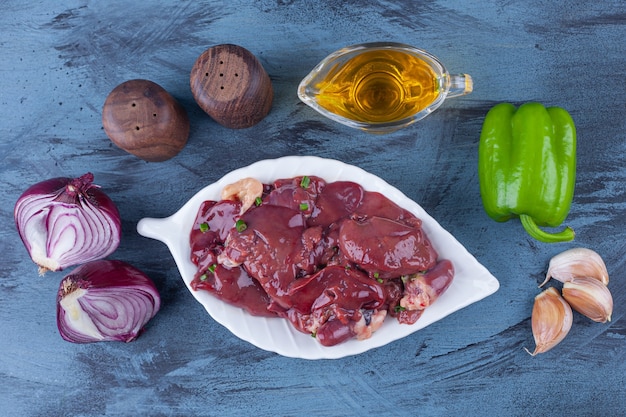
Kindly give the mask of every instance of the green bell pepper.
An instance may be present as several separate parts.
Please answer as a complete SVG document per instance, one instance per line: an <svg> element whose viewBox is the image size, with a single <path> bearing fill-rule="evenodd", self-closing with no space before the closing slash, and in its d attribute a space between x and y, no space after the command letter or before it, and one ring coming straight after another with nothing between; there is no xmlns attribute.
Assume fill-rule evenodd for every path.
<svg viewBox="0 0 626 417"><path fill-rule="evenodd" d="M480 137L478 170L481 196L486 213L497 222L504 222L514 217L519 217L524 228L535 239L545 242L558 242L574 240L574 231L568 227L560 232L550 233L543 230L538 226L556 227L562 224L569 212L574 192L576 164L576 132L573 120L567 111L559 107L545 107L539 103L525 103L518 108L508 103L502 103L493 107L486 115Z"/></svg>

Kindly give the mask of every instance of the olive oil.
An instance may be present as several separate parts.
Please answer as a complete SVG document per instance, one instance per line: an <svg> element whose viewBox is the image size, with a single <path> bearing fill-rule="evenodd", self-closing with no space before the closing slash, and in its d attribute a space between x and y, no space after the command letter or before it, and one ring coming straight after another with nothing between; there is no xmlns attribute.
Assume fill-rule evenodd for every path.
<svg viewBox="0 0 626 417"><path fill-rule="evenodd" d="M435 101L440 92L439 79L429 63L416 56L402 51L381 49L368 51L355 56L331 70L326 77L315 85L313 91L314 98L320 106L330 112L349 119L369 123L388 123L408 118L426 108Z"/></svg>

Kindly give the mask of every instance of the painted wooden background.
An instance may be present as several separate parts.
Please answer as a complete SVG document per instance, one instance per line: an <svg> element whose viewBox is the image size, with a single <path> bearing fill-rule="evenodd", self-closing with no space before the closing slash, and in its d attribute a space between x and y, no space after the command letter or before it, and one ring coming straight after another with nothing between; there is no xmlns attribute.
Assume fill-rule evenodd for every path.
<svg viewBox="0 0 626 417"><path fill-rule="evenodd" d="M313 416L620 415L626 413L626 243L626 58L626 4L620 0L592 1L412 1L354 0L170 1L0 0L0 12L0 277L0 414L4 416ZM138 236L135 223L142 217L164 217L174 212L197 191L232 170L259 160L287 155L316 155L354 164L388 181L424 207L501 281L498 293L406 338L361 355L335 360L309 361L285 358L242 342L210 318L186 290L165 244ZM136 342L77 345L63 341L56 330L55 293L63 272L38 277L13 225L12 211L17 197L31 184L52 177L81 175L89 170L116 202L123 218L123 242L113 257L136 264L155 280L164 300L162 310ZM517 221L500 224L489 219L482 209L477 176L477 144L484 115L496 102L520 103L535 100L569 109L578 127L578 174L574 201L567 223L578 232L574 243L546 245L530 239ZM297 100L296 89L300 80L327 54L348 45L368 41L399 41L423 48L438 56L452 71L472 74L476 89L471 95L447 101L439 110L418 124L388 136L373 136L330 122ZM591 247L606 259L616 306L611 324L596 324L576 314L572 331L560 346L542 356L530 357L522 348L534 346L530 326L531 307L551 255L575 246ZM119 82L142 77L160 84L185 106L192 122L189 143L177 157L163 163L146 163L120 150L109 141L102 128L101 109L106 96ZM213 121L196 106L189 88L189 73L196 58L208 47L223 43L241 44L257 56L271 77L276 95L271 113L256 127L229 131Z"/></svg>

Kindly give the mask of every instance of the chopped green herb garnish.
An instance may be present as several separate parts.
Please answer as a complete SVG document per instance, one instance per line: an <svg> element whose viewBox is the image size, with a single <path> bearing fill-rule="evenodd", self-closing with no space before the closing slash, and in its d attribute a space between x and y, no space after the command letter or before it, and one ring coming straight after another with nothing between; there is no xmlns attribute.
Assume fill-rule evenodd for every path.
<svg viewBox="0 0 626 417"><path fill-rule="evenodd" d="M316 338L316 332L312 332L311 335L311 337Z"/></svg>
<svg viewBox="0 0 626 417"><path fill-rule="evenodd" d="M309 207L307 203L301 203L299 206L299 207L301 211L305 211L308 210Z"/></svg>
<svg viewBox="0 0 626 417"><path fill-rule="evenodd" d="M199 277L200 281L205 281L207 279L207 275L205 274L204 274Z"/></svg>
<svg viewBox="0 0 626 417"><path fill-rule="evenodd" d="M374 278L377 279L379 278L379 273L377 272L376 271L373 275Z"/></svg>
<svg viewBox="0 0 626 417"><path fill-rule="evenodd" d="M406 308L399 305L396 305L394 309L396 313L403 312L401 311L406 311Z"/></svg>
<svg viewBox="0 0 626 417"><path fill-rule="evenodd" d="M199 228L202 233L203 231L203 233L208 231L209 230L209 226L207 222L204 222L199 225Z"/></svg>
<svg viewBox="0 0 626 417"><path fill-rule="evenodd" d="M216 264L213 264L209 266L208 269L209 272L214 273L217 266Z"/></svg>
<svg viewBox="0 0 626 417"><path fill-rule="evenodd" d="M258 206L260 206L262 204L262 200L261 197L256 197L255 201L255 205Z"/></svg>
<svg viewBox="0 0 626 417"><path fill-rule="evenodd" d="M382 284L384 281L382 278L376 278L376 280L377 282Z"/></svg>
<svg viewBox="0 0 626 417"><path fill-rule="evenodd" d="M247 228L247 224L242 220L240 219L236 221L235 227L238 232L242 232L246 230Z"/></svg>
<svg viewBox="0 0 626 417"><path fill-rule="evenodd" d="M303 176L301 180L300 186L305 189L309 187L310 183L310 178L307 176Z"/></svg>

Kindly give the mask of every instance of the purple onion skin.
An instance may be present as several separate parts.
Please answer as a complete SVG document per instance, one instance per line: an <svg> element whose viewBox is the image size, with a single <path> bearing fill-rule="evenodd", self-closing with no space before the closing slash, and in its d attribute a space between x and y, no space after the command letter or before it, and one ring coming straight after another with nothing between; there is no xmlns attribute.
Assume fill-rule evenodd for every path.
<svg viewBox="0 0 626 417"><path fill-rule="evenodd" d="M61 281L57 296L57 324L60 335L64 340L74 343L88 343L104 341L132 342L144 331L144 327L153 316L159 311L161 302L158 290L151 279L141 271L128 263L117 260L96 260L76 268Z"/></svg>
<svg viewBox="0 0 626 417"><path fill-rule="evenodd" d="M18 198L14 210L15 223L19 234L31 258L39 267L42 275L48 270L59 271L68 267L104 258L117 249L121 238L121 220L119 212L115 204L98 186L93 184L93 174L88 173L78 178L54 178L32 185Z"/></svg>

